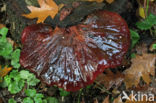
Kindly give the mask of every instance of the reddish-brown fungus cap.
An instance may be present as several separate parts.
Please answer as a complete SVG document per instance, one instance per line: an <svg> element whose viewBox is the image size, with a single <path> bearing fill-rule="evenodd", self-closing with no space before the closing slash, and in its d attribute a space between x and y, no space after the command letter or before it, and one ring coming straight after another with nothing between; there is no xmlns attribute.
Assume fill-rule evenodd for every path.
<svg viewBox="0 0 156 103"><path fill-rule="evenodd" d="M53 31L51 27L45 24L37 24L26 27L23 32L22 36L22 40L23 48L21 52L20 62L23 67L27 68L33 72L35 72L38 77L44 82L50 85L56 85L59 87L63 88L68 91L75 91L88 85L92 83L98 74L102 72L106 68L113 68L120 65L124 56L128 49L130 42L130 35L128 27L126 23L118 14L106 11L99 11L95 13L90 15L89 15L85 21L81 24L67 28L57 28Z"/></svg>

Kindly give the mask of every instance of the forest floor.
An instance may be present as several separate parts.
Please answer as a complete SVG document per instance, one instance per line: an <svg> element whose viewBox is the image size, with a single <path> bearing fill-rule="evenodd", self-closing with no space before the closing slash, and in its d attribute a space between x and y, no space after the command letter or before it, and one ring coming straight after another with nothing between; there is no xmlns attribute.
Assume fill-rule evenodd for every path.
<svg viewBox="0 0 156 103"><path fill-rule="evenodd" d="M20 52L22 48L20 37L21 37L21 33L26 26L35 23L37 19L30 20L21 16L21 12L28 13L29 9L25 10L26 6L22 3L25 1L33 1L31 0L0 0L0 30L6 28L9 30L0 31L0 41L3 36L1 33L7 32L6 40L4 45L0 43L0 50L6 49L5 53L0 52L0 103L64 103L125 103L152 103L156 102L156 38L156 0L144 0L144 3L140 0L115 0L109 4L111 0L107 0L96 4L87 8L89 9L84 15L80 15L84 18L95 10L100 9L109 10L118 13L127 23L130 30L131 36L131 46L128 51L121 64L121 66L114 68L105 69L103 73L98 76L94 82L90 85L75 92L68 92L56 86L48 86L35 77L33 73L27 71L27 69L20 66L19 61ZM57 23L60 25L64 27L77 24L82 21L81 17L77 16L83 11L76 11L78 4L78 0L73 7L74 9L71 13L75 14L73 16L74 20L69 20L70 16L63 22ZM44 23L50 23L55 26L57 22L50 19L46 19ZM91 2L92 0L84 0L86 2ZM67 6L69 12L71 10L70 7ZM63 2L65 6L69 3ZM33 2L35 7L37 2ZM73 3L73 0L66 0L69 1ZM84 4L82 8L87 6ZM126 98L122 99L126 94ZM148 14L146 11L148 7ZM151 17L148 15L153 14ZM93 0L95 2L99 0ZM148 21L154 21L152 23ZM7 55L6 52L10 52ZM57 3L60 1L62 0L58 0ZM103 8L103 4L105 5ZM23 77L19 76L23 75Z"/></svg>

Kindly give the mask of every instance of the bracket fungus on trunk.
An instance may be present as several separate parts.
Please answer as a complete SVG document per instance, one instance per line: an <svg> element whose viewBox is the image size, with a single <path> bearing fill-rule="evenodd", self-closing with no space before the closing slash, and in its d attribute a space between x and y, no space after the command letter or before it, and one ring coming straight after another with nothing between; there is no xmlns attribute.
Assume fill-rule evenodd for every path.
<svg viewBox="0 0 156 103"><path fill-rule="evenodd" d="M92 83L95 79L98 74L103 72L107 68L114 68L120 65L122 61L124 56L128 50L130 43L130 33L128 27L126 23L118 14L107 11L98 11L86 17L88 18L80 24L66 28L60 28L56 27L54 31L49 25L45 24L36 24L29 26L25 28L22 34L22 40L23 47L21 53L20 62L23 67L28 69L33 72L44 82L49 85L56 85L59 87L63 88L68 91L75 91L88 85Z"/></svg>

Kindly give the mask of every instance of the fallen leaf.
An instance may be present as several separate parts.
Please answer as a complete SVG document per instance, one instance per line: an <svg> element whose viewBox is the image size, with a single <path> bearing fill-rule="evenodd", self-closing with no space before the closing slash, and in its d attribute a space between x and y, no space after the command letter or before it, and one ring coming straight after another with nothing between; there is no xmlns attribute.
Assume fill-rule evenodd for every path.
<svg viewBox="0 0 156 103"><path fill-rule="evenodd" d="M3 77L9 73L12 69L13 68L9 67L5 66L3 70L0 65L0 77Z"/></svg>
<svg viewBox="0 0 156 103"><path fill-rule="evenodd" d="M82 100L80 103L85 103L85 101L83 97Z"/></svg>
<svg viewBox="0 0 156 103"><path fill-rule="evenodd" d="M116 99L114 99L113 103L123 103L121 99L121 98L120 94Z"/></svg>
<svg viewBox="0 0 156 103"><path fill-rule="evenodd" d="M141 76L142 78L148 85L151 81L150 75L153 75L154 77L155 71L155 66L156 54L149 54L145 51L147 50L142 50L142 55L136 55L136 58L132 58L132 63L131 67L124 72L125 76L124 83L125 81L126 87L127 88L129 88L133 86L133 85L137 87L137 86L139 83ZM143 46L143 47L140 48L147 48Z"/></svg>
<svg viewBox="0 0 156 103"><path fill-rule="evenodd" d="M143 7L139 7L139 16L145 19L146 18L145 15L146 17L145 12Z"/></svg>
<svg viewBox="0 0 156 103"><path fill-rule="evenodd" d="M155 15L156 15L156 3L152 2L155 0L150 0L149 3L148 5L147 3L147 1L145 0L137 0L137 1L139 5L138 12L136 13L140 14L138 15L144 19L151 13ZM148 6L148 7L147 9L147 4Z"/></svg>
<svg viewBox="0 0 156 103"><path fill-rule="evenodd" d="M38 0L38 2L40 6L40 8L32 6L27 6L28 8L31 12L32 13L26 14L21 15L24 16L27 18L31 19L38 18L37 24L38 23L43 23L48 16L49 16L53 19L56 15L61 7L63 7L63 6L61 3L59 6L52 0Z"/></svg>
<svg viewBox="0 0 156 103"><path fill-rule="evenodd" d="M114 2L114 0L106 0L106 2L110 4Z"/></svg>
<svg viewBox="0 0 156 103"><path fill-rule="evenodd" d="M8 36L7 40L13 47L15 43L11 38L9 38Z"/></svg>
<svg viewBox="0 0 156 103"><path fill-rule="evenodd" d="M120 90L119 92L118 88L113 88L112 93L113 95L117 95L120 94Z"/></svg>
<svg viewBox="0 0 156 103"><path fill-rule="evenodd" d="M103 101L102 103L110 103L109 100L109 96L107 96Z"/></svg>
<svg viewBox="0 0 156 103"><path fill-rule="evenodd" d="M103 84L105 88L109 89L114 85L117 87L121 85L121 84L124 79L124 75L119 72L118 72L115 74L110 71L111 70L108 70L104 71L108 74L100 74L95 81L96 82L99 84Z"/></svg>
<svg viewBox="0 0 156 103"><path fill-rule="evenodd" d="M98 98L96 98L93 103L99 103L97 99Z"/></svg>
<svg viewBox="0 0 156 103"><path fill-rule="evenodd" d="M4 24L0 24L0 29L4 27L6 26Z"/></svg>

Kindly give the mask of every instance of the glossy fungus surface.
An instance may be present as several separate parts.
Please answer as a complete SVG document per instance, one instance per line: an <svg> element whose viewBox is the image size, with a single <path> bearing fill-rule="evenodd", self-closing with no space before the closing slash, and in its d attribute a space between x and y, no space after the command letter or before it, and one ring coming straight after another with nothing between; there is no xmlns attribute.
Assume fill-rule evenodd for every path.
<svg viewBox="0 0 156 103"><path fill-rule="evenodd" d="M114 68L120 65L124 56L127 51L129 47L130 41L130 35L128 27L126 23L118 14L106 11L99 11L88 16L86 20L81 23L81 24L67 28L58 28L58 27L54 30L49 26L45 24L36 24L26 27L23 32L22 36L22 40L23 48L21 53L20 62L23 67L27 68L33 72L44 82L50 85L56 85L59 87L63 88L68 91L75 91L86 86L87 85L91 84L99 73L103 72L104 69L109 68Z"/></svg>

